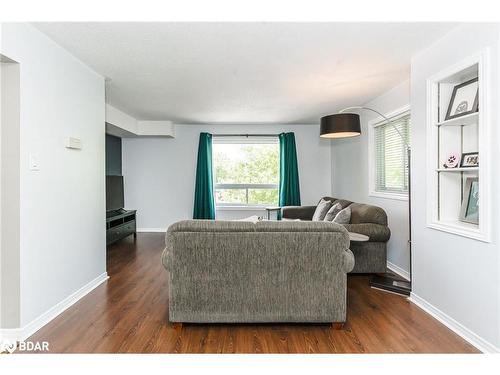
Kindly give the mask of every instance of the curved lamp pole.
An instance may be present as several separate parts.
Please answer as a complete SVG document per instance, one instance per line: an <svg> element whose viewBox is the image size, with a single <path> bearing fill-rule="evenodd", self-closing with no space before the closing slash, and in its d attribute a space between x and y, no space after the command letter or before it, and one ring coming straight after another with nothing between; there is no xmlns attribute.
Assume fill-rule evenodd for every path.
<svg viewBox="0 0 500 375"><path fill-rule="evenodd" d="M359 115L350 114L345 112L355 109L360 109L370 111L375 113L384 119L386 123L392 126L400 137L406 149L408 161L408 221L409 225L408 244L410 258L409 261L409 271L410 281L402 281L394 278L387 274L373 276L370 282L372 287L400 294L409 295L412 289L412 253L411 230L411 147L399 130L394 124L394 122L378 111L369 107L361 106L351 106L343 109L336 114L323 117L321 120L321 137L330 138L341 138L361 135L359 119Z"/></svg>

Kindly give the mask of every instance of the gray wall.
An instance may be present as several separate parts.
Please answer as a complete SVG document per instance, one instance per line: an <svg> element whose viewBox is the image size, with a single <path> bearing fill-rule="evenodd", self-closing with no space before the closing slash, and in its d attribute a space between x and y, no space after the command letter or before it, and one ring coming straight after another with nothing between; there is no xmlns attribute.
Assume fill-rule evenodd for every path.
<svg viewBox="0 0 500 375"><path fill-rule="evenodd" d="M0 130L1 138L1 152L0 156L1 178L1 214L0 218L1 222L0 263L0 299L1 303L0 316L0 328L14 328L19 327L20 321L20 196L20 152L19 148L20 140L20 69L19 64L1 62L1 126Z"/></svg>
<svg viewBox="0 0 500 375"><path fill-rule="evenodd" d="M341 139L332 141L332 188L334 196L371 204L381 207L387 212L389 225L391 232L391 238L388 244L388 261L407 272L409 268L409 251L407 243L408 237L408 201L375 197L369 195L369 159L374 156L369 155L368 146L369 139L368 132L368 122L377 118L376 114L358 109L361 119L362 133L360 137ZM410 88L408 80L365 105L386 114L399 109L410 103Z"/></svg>
<svg viewBox="0 0 500 375"><path fill-rule="evenodd" d="M295 131L298 159L302 204L316 204L320 197L331 193L331 181L330 142L319 138L319 125L176 125L176 139L158 138L126 138L122 139L123 149L123 168L126 208L138 210L138 228L153 230L164 230L175 221L192 218L196 163L199 132L219 133L279 133L285 131ZM233 219L265 214L264 210L254 211L217 211L217 219Z"/></svg>
<svg viewBox="0 0 500 375"><path fill-rule="evenodd" d="M500 248L499 243L500 213L500 176L498 169L497 153L500 137L500 60L500 26L496 24L469 24L459 27L418 55L412 61L412 70L411 88L413 161L412 176L413 199L412 203L413 239L413 293L418 297L455 321L474 338L495 346L500 352ZM433 75L477 53L484 47L490 47L490 58L491 79L486 83L489 84L491 133L489 138L493 165L491 179L492 243L487 243L440 231L427 227L426 215L427 175L426 155L427 135L426 129L427 117L427 105L426 80Z"/></svg>
<svg viewBox="0 0 500 375"><path fill-rule="evenodd" d="M21 308L20 325L24 327L34 322L52 308L106 272L105 221L105 114L104 79L32 26L25 23L2 23L0 53L18 62L20 67L20 140L19 144L20 166L20 286ZM68 136L82 139L83 149L71 150L64 147L64 141ZM29 153L37 156L40 167L38 171L29 170Z"/></svg>
<svg viewBox="0 0 500 375"><path fill-rule="evenodd" d="M106 175L122 175L122 142L121 138L106 134L106 145L105 143L106 151L105 150L106 157Z"/></svg>

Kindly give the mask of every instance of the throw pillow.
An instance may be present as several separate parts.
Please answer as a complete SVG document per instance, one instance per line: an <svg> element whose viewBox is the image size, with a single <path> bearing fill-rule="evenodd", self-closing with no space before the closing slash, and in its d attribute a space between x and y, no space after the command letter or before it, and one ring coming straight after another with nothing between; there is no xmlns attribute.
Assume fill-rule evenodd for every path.
<svg viewBox="0 0 500 375"><path fill-rule="evenodd" d="M333 220L333 222L340 224L348 224L350 223L351 215L351 209L352 208L348 207L339 212L335 217Z"/></svg>
<svg viewBox="0 0 500 375"><path fill-rule="evenodd" d="M332 204L330 201L324 200L322 199L317 206L312 218L312 221L322 221L329 210Z"/></svg>
<svg viewBox="0 0 500 375"><path fill-rule="evenodd" d="M324 221L333 221L333 220L336 216L342 209L342 207L340 203L337 203L333 205L326 214L324 218Z"/></svg>

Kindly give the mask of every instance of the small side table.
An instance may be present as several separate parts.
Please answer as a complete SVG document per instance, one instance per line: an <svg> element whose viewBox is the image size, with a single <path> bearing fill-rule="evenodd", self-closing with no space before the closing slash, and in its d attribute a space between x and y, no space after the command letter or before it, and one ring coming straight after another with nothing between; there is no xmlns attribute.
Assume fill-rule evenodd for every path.
<svg viewBox="0 0 500 375"><path fill-rule="evenodd" d="M265 208L267 212L267 220L271 220L271 212L276 212L277 218L279 213L279 212L281 209L281 207L277 206L268 206L270 207L265 207Z"/></svg>
<svg viewBox="0 0 500 375"><path fill-rule="evenodd" d="M352 232L348 232L350 241L361 242L365 242L369 240L369 237L365 235L358 233Z"/></svg>

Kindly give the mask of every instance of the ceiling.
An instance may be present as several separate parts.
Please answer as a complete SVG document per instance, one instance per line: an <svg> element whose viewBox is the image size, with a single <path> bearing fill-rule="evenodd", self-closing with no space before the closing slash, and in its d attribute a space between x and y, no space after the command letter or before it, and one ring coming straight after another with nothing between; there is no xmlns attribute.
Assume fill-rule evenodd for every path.
<svg viewBox="0 0 500 375"><path fill-rule="evenodd" d="M106 86L106 102L140 120L170 120L176 123L268 123L296 124L317 123L320 116L334 112L344 107L365 103L409 78L411 57L456 26L448 23L122 23L111 22L107 23L34 23L36 27L78 58L108 79Z"/></svg>

